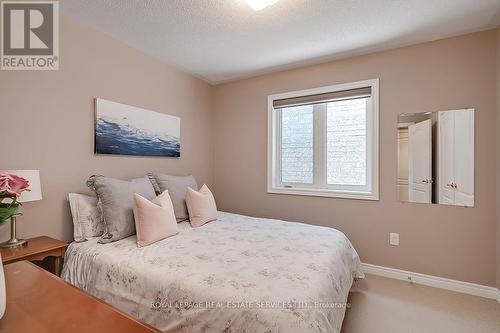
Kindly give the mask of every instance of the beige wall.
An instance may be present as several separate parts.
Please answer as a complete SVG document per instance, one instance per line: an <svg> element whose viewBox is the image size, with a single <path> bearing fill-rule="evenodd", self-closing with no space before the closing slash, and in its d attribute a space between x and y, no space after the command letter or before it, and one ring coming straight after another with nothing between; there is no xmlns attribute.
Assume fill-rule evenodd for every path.
<svg viewBox="0 0 500 333"><path fill-rule="evenodd" d="M497 206L496 215L496 285L500 290L500 27L497 30L497 68L496 66L497 74L497 109L496 146L496 172L497 176L496 181L496 208Z"/></svg>
<svg viewBox="0 0 500 333"><path fill-rule="evenodd" d="M495 187L496 74L496 30L492 30L394 50L266 75L221 85L216 88L215 110L215 193L220 209L252 215L279 218L335 227L345 232L354 244L364 262L495 286ZM288 91L367 79L380 78L380 196L379 202L266 194L267 95ZM396 125L398 112L408 113L443 110L473 106L476 110L476 208L467 208L401 203L397 201L397 132ZM400 232L401 246L393 247L388 245L388 235L391 231Z"/></svg>
<svg viewBox="0 0 500 333"><path fill-rule="evenodd" d="M26 203L23 208L25 215L19 221L19 235L25 237L44 234L70 240L72 231L69 208L66 199L68 191L87 191L84 184L89 175L95 173L124 178L144 175L149 169L180 174L193 173L200 183L213 184L213 87L193 77L123 44L103 34L77 24L63 17L60 29L60 71L0 71L0 128L1 138L0 169L40 169L42 181L43 201ZM93 151L94 117L93 100L95 96L181 117L181 158L159 158L108 156L94 156ZM7 239L8 224L0 227L0 239Z"/></svg>

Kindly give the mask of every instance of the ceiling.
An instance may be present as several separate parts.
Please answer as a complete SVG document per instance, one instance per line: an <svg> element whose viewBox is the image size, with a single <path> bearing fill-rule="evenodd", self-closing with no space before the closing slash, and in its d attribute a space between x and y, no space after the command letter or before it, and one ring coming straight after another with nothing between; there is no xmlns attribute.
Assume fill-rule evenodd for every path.
<svg viewBox="0 0 500 333"><path fill-rule="evenodd" d="M244 0L65 0L60 2L62 13L85 23L153 56L183 69L214 84L279 70L428 41L500 26L500 0L280 0L275 4L260 11L253 11Z"/></svg>

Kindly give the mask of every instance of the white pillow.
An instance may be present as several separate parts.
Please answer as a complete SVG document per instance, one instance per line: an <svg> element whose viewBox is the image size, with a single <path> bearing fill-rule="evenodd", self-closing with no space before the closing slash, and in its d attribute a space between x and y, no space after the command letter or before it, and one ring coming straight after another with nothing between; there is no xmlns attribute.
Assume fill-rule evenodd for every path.
<svg viewBox="0 0 500 333"><path fill-rule="evenodd" d="M134 205L133 209L137 239L137 247L143 247L152 244L158 241L177 234L178 232L178 227L174 212L173 204L167 190L151 201L138 194L134 194Z"/></svg>
<svg viewBox="0 0 500 333"><path fill-rule="evenodd" d="M85 241L87 237L100 237L104 232L105 227L102 215L97 205L97 197L74 193L69 193L68 195L74 227L74 241Z"/></svg>
<svg viewBox="0 0 500 333"><path fill-rule="evenodd" d="M189 187L187 188L186 199L187 208L188 208L190 222L192 227L200 227L206 223L217 219L217 210L215 200L212 193L206 185L203 185L200 190L201 191L196 191Z"/></svg>

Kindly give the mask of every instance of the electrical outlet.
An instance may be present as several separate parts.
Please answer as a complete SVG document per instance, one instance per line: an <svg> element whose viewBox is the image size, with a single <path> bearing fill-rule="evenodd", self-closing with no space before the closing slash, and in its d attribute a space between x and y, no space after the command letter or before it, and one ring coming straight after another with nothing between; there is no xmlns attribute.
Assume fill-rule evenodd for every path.
<svg viewBox="0 0 500 333"><path fill-rule="evenodd" d="M393 233L391 232L389 236L389 244L395 246L399 246L399 233Z"/></svg>

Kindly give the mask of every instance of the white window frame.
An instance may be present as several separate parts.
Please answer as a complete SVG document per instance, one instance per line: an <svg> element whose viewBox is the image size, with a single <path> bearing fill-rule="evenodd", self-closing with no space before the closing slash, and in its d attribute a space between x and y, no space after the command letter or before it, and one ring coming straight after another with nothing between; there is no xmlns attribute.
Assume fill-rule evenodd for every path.
<svg viewBox="0 0 500 333"><path fill-rule="evenodd" d="M303 90L270 95L268 97L268 140L267 193L327 197L368 200L379 200L379 78L367 80ZM367 181L368 185L366 190L353 189L348 186L327 186L323 188L319 188L312 184L282 183L280 179L281 159L280 148L280 110L273 107L273 101L283 99L355 89L371 87L371 102L367 107ZM318 183L317 178L325 179L326 163L324 159L326 146L326 142L320 142L319 137L326 137L326 133L314 136L314 183ZM315 112L313 117L326 117L326 112ZM326 128L315 128L315 131L326 131ZM323 165L323 168L317 169L317 165Z"/></svg>

